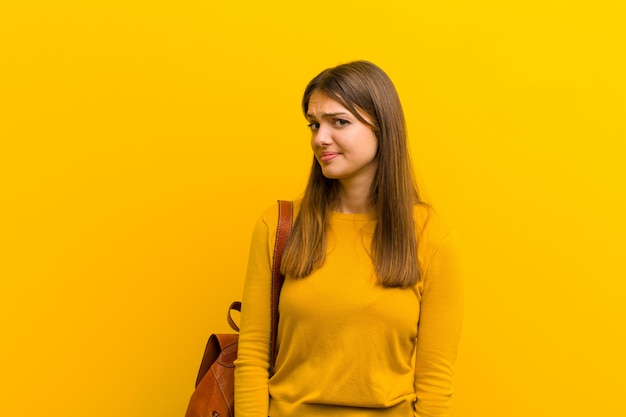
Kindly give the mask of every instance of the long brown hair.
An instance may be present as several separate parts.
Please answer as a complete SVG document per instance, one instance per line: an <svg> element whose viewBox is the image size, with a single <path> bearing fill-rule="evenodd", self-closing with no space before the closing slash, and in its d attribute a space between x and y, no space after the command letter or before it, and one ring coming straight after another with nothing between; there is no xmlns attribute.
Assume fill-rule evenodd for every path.
<svg viewBox="0 0 626 417"><path fill-rule="evenodd" d="M311 95L317 91L322 92L340 103L362 122L370 126L375 133L379 147L377 155L378 162L377 171L371 185L369 197L376 223L371 245L371 254L378 283L383 286L405 288L416 284L420 277L417 259L417 244L413 216L414 205L421 202L414 178L408 149L405 120L399 97L391 80L378 66L366 61L356 61L325 70L310 81L305 90L302 101L302 108L306 117ZM318 162L314 157L308 183L303 196L300 211L295 221L290 240L285 250L281 264L282 272L297 278L304 278L324 264L326 251L326 233L330 213L337 207L339 196L339 181L325 177ZM366 115L372 123L365 119L362 115Z"/></svg>

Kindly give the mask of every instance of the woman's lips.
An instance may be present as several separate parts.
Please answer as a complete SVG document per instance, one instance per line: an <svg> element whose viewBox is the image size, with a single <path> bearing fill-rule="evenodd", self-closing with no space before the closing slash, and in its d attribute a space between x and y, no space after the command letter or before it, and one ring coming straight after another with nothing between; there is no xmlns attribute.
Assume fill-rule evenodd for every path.
<svg viewBox="0 0 626 417"><path fill-rule="evenodd" d="M323 162L327 162L333 159L339 155L339 153L331 152L325 152L321 155L320 160Z"/></svg>

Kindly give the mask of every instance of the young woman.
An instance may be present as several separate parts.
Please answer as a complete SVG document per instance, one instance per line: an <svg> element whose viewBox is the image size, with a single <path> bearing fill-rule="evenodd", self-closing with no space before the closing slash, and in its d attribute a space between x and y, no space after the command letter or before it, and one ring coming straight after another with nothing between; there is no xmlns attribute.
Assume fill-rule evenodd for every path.
<svg viewBox="0 0 626 417"><path fill-rule="evenodd" d="M357 61L323 71L306 86L302 106L311 131L313 161L310 177L302 199L295 202L295 223L280 266L286 277L279 302L280 318L277 339L278 350L274 372L269 374L271 261L277 224L277 207L266 210L253 233L243 301L239 347L235 379L235 408L237 417L288 417L347 416L438 417L448 415L452 393L451 382L461 326L462 308L461 272L458 264L456 236L419 197L410 162L403 111L395 88L386 74L371 62Z"/></svg>

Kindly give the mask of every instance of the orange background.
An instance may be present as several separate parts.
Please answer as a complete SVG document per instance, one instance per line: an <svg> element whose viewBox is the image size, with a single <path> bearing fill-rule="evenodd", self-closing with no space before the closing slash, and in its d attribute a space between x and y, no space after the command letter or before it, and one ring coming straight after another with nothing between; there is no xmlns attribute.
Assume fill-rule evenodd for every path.
<svg viewBox="0 0 626 417"><path fill-rule="evenodd" d="M260 212L279 198L296 198L305 184L310 160L306 125L298 104L306 82L324 68L355 59L369 59L384 68L395 82L405 107L416 170L430 201L460 231L468 261L466 317L456 376L455 416L626 416L626 335L625 190L626 90L625 5L620 0L435 1L251 2L109 0L3 1L0 5L0 353L0 416L183 416L208 333L228 330L224 315L229 302L240 297L251 229Z"/></svg>

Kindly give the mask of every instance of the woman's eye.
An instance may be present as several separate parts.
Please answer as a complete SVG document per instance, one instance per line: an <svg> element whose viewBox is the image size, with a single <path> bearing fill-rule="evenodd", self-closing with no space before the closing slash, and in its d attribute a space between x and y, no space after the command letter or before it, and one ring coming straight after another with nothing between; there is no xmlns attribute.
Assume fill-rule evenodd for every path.
<svg viewBox="0 0 626 417"><path fill-rule="evenodd" d="M342 119L336 119L334 122L335 126L338 127L343 127L348 125L350 123L346 120Z"/></svg>
<svg viewBox="0 0 626 417"><path fill-rule="evenodd" d="M319 123L315 122L312 122L308 124L309 129L314 132L318 130L319 128Z"/></svg>

